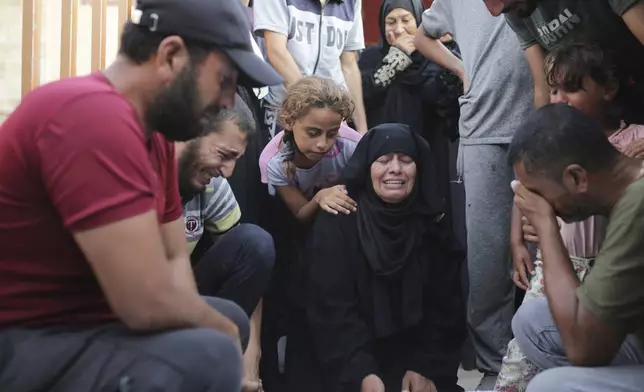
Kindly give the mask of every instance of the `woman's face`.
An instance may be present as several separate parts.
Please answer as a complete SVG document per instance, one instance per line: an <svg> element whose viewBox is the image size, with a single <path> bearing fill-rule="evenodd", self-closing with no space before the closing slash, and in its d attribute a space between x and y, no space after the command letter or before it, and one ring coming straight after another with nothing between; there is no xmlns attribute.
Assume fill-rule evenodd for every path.
<svg viewBox="0 0 644 392"><path fill-rule="evenodd" d="M382 156L372 163L371 168L371 177L373 188L378 197L385 202L391 204L396 204L405 200L411 192L413 188L417 171L415 162L407 155L400 153L392 153Z"/></svg>
<svg viewBox="0 0 644 392"><path fill-rule="evenodd" d="M579 110L589 116L598 119L602 119L607 103L612 101L617 91L616 88L606 88L598 84L590 76L585 76L582 82L582 88L577 91L567 91L563 88L558 86L550 86L550 97L551 103L564 103Z"/></svg>
<svg viewBox="0 0 644 392"><path fill-rule="evenodd" d="M415 18L413 14L406 10L401 8L394 8L385 18L385 36L389 45L393 45L390 37L392 32L394 39L398 39L402 35L406 33L412 36L416 34L417 27Z"/></svg>
<svg viewBox="0 0 644 392"><path fill-rule="evenodd" d="M311 108L307 114L294 121L292 129L296 145L301 153L311 162L318 162L333 146L337 138L342 119L341 115L327 108Z"/></svg>

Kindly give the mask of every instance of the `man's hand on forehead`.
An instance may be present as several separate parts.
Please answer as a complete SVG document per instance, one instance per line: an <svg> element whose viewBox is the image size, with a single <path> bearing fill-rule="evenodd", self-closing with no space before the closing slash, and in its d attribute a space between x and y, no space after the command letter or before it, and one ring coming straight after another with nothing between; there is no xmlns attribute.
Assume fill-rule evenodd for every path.
<svg viewBox="0 0 644 392"><path fill-rule="evenodd" d="M553 223L558 226L556 222L556 216L553 207L549 204L547 200L538 194L529 190L519 181L511 181L511 187L515 194L514 201L515 205L520 209L522 214L526 217L531 225L538 231Z"/></svg>

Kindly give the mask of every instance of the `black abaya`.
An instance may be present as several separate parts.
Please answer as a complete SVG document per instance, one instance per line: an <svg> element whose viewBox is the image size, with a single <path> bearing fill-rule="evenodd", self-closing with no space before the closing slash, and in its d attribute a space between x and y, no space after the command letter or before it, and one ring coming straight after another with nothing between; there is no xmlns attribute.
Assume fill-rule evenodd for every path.
<svg viewBox="0 0 644 392"><path fill-rule="evenodd" d="M444 206L441 197L436 194L431 151L426 141L402 124L384 124L371 130L361 140L344 173L343 180L351 197L358 202L358 211L347 216L321 213L315 223L307 256L310 269L307 315L320 377L327 392L359 392L361 380L368 374L379 375L389 391L399 389L405 371L414 371L433 381L440 392L462 391L457 385L457 373L460 360L460 348L465 336L465 311L460 282L460 270L464 254L441 219ZM384 203L375 193L369 173L372 162L388 153L404 153L416 162L416 181L411 192L403 202L393 205Z"/></svg>

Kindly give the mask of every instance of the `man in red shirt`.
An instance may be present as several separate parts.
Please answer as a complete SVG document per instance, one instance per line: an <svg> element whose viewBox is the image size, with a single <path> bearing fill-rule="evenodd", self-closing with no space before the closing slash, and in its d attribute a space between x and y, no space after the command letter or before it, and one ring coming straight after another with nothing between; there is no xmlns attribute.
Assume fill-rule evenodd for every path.
<svg viewBox="0 0 644 392"><path fill-rule="evenodd" d="M198 136L201 113L206 109L232 107L237 80L252 87L282 83L275 71L253 53L243 7L239 2L226 0L142 0L125 27L117 60L103 72L51 83L30 93L0 128L0 391L26 391L238 391L241 383L241 350L248 333L248 319L242 310L230 301L199 297L189 263L172 141L184 141Z"/></svg>

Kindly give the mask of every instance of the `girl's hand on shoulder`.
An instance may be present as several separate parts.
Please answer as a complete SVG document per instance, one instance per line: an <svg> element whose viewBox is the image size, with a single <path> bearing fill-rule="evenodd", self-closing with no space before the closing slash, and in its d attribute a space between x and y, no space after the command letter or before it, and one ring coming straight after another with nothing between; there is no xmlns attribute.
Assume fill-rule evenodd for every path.
<svg viewBox="0 0 644 392"><path fill-rule="evenodd" d="M338 213L349 214L356 211L357 203L348 196L346 188L344 185L337 185L332 187L320 190L315 196L314 199L321 208L327 212L337 215Z"/></svg>

